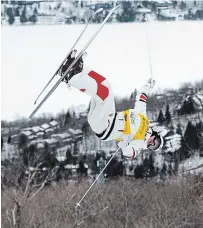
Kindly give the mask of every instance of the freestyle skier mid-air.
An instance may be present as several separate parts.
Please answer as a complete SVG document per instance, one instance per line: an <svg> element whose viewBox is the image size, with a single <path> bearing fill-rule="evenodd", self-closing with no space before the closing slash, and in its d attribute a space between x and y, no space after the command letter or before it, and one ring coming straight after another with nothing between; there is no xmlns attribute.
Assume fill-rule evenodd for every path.
<svg viewBox="0 0 203 228"><path fill-rule="evenodd" d="M83 60L86 54L86 52L77 62L73 67L67 76L64 81L70 86L74 87L82 92L91 96L90 109L87 116L88 121L92 129L99 138L106 141L113 140L117 140L118 146L122 149L124 157L132 158L136 157L143 149L148 149L156 151L160 150L163 146L164 142L162 137L149 126L149 120L146 115L147 101L147 97L151 90L155 86L155 82L151 77L139 90L136 97L134 108L118 112L115 109L115 104L114 95L111 89L110 82L103 76L91 69L83 67ZM66 62L61 69L61 74L63 74L75 58L77 51L74 49L68 57Z"/></svg>

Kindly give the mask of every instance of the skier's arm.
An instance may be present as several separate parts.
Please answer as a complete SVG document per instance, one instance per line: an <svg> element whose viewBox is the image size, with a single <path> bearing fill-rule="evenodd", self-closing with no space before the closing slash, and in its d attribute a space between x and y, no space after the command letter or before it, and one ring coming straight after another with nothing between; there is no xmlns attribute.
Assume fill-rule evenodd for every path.
<svg viewBox="0 0 203 228"><path fill-rule="evenodd" d="M147 146L145 142L143 141L145 140L134 140L129 143L130 144L126 143L125 146L123 142L123 149L121 146L123 153L123 154L125 157L133 159L134 158L138 156L143 149L147 149Z"/></svg>
<svg viewBox="0 0 203 228"><path fill-rule="evenodd" d="M146 115L147 99L148 96L155 84L155 79L154 81L151 77L145 84L145 85L140 88L137 94L134 108L136 112L136 113L140 113Z"/></svg>

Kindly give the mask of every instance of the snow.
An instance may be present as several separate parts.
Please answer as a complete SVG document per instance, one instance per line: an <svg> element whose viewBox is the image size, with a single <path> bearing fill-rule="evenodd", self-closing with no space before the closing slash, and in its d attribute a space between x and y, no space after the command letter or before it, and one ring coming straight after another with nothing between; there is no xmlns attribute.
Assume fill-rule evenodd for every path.
<svg viewBox="0 0 203 228"><path fill-rule="evenodd" d="M28 128L24 128L20 130L22 131L29 131L33 129L30 127Z"/></svg>
<svg viewBox="0 0 203 228"><path fill-rule="evenodd" d="M30 131L21 131L21 134L23 134L27 136L29 136L33 133Z"/></svg>
<svg viewBox="0 0 203 228"><path fill-rule="evenodd" d="M151 13L151 10L147 8L140 8L135 11L137 13Z"/></svg>
<svg viewBox="0 0 203 228"><path fill-rule="evenodd" d="M193 82L202 79L203 66L202 62L203 56L203 21L197 21L157 22L155 21L147 23L134 23L106 24L102 30L88 49L88 54L85 61L85 65L93 68L100 73L108 78L112 85L112 89L115 95L124 96L129 95L135 88L139 88L150 76L148 48L146 34L148 33L150 44L151 61L153 70L153 74L157 82L156 88L178 88L181 82L189 81ZM1 28L2 48L1 56L2 62L2 104L1 115L2 119L12 120L17 116L28 116L32 111L34 107L32 104L43 87L54 73L85 25L76 25L40 26L4 26ZM65 85L61 84L41 108L36 115L40 115L45 112L56 114L65 108L82 104L88 106L90 98L82 93L74 89L69 91ZM79 48L83 46L89 36L94 32L98 25L92 23L79 46ZM16 96L10 96L11 91ZM52 86L58 78L51 83Z"/></svg>
<svg viewBox="0 0 203 228"><path fill-rule="evenodd" d="M52 134L51 137L56 138L54 137L59 137L63 139L67 139L67 138L71 137L71 135L67 133L63 133L59 134Z"/></svg>
<svg viewBox="0 0 203 228"><path fill-rule="evenodd" d="M51 132L55 130L51 128L46 130L44 131L46 132Z"/></svg>
<svg viewBox="0 0 203 228"><path fill-rule="evenodd" d="M65 161L66 159L66 157L64 156L56 156L56 159L59 161Z"/></svg>
<svg viewBox="0 0 203 228"><path fill-rule="evenodd" d="M39 139L33 140L30 142L30 146L32 144L38 144L36 145L41 146L42 149L44 147L44 144L45 142L49 144L53 144L59 141L54 138L50 138L52 139ZM42 146L43 144L43 147Z"/></svg>
<svg viewBox="0 0 203 228"><path fill-rule="evenodd" d="M18 137L20 136L17 134L13 135L12 134L11 139Z"/></svg>
<svg viewBox="0 0 203 228"><path fill-rule="evenodd" d="M160 125L156 122L154 122L152 126L150 124L150 128L151 126L155 132L156 130L159 134L160 132L160 134L163 138L170 130L165 127L166 126Z"/></svg>
<svg viewBox="0 0 203 228"><path fill-rule="evenodd" d="M56 121L54 120L48 123L52 126L56 126L60 124Z"/></svg>
<svg viewBox="0 0 203 228"><path fill-rule="evenodd" d="M79 129L73 130L75 129L68 129L68 131L75 135L82 134L84 133Z"/></svg>
<svg viewBox="0 0 203 228"><path fill-rule="evenodd" d="M37 149L44 148L44 144L42 143L37 143Z"/></svg>
<svg viewBox="0 0 203 228"><path fill-rule="evenodd" d="M181 135L177 134L174 134L174 135L166 137L165 138L166 140L170 140L176 138L181 139Z"/></svg>
<svg viewBox="0 0 203 228"><path fill-rule="evenodd" d="M176 139L177 140L172 140L165 143L165 147L168 149L164 149L164 151L165 153L170 152L174 152L181 148L181 146L180 141Z"/></svg>
<svg viewBox="0 0 203 228"><path fill-rule="evenodd" d="M190 169L194 169L194 170L189 171L192 173L194 173L203 172L203 157L200 157L198 153L197 153L188 159L182 162L179 166L179 171L181 172L182 170L187 171L191 170ZM197 166L202 166L197 169L195 169L193 168L199 167Z"/></svg>
<svg viewBox="0 0 203 228"><path fill-rule="evenodd" d="M44 129L46 129L50 127L51 126L47 124L43 124L40 126Z"/></svg>
<svg viewBox="0 0 203 228"><path fill-rule="evenodd" d="M41 142L47 142L49 144L53 144L59 141L55 139L43 139L45 140L41 140Z"/></svg>
<svg viewBox="0 0 203 228"><path fill-rule="evenodd" d="M27 137L29 138L27 139L33 139L38 137L35 135L31 135Z"/></svg>
<svg viewBox="0 0 203 228"><path fill-rule="evenodd" d="M41 131L45 130L43 129L42 128L38 126L34 126L33 128L32 126L32 131L34 131L36 133L40 131Z"/></svg>
<svg viewBox="0 0 203 228"><path fill-rule="evenodd" d="M153 128L153 127L158 125L160 123L156 122L152 122L154 123L150 123L149 126Z"/></svg>

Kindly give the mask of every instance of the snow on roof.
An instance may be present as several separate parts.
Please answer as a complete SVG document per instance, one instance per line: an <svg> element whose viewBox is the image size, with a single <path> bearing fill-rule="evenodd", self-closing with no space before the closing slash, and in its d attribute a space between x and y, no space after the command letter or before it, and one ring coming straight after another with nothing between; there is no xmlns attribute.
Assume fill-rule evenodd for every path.
<svg viewBox="0 0 203 228"><path fill-rule="evenodd" d="M50 132L55 130L51 128L44 131L49 132Z"/></svg>
<svg viewBox="0 0 203 228"><path fill-rule="evenodd" d="M45 139L40 141L43 142L47 142L48 144L52 144L57 142L59 141L54 138L50 138L52 139Z"/></svg>
<svg viewBox="0 0 203 228"><path fill-rule="evenodd" d="M62 133L60 134L54 134L50 137L56 138L54 137L59 137L63 139L65 139L70 137L72 136L68 133Z"/></svg>
<svg viewBox="0 0 203 228"><path fill-rule="evenodd" d="M151 13L151 10L147 8L139 8L138 10L137 8L135 12L138 13Z"/></svg>
<svg viewBox="0 0 203 228"><path fill-rule="evenodd" d="M28 139L32 139L38 137L35 135L32 135L28 136Z"/></svg>
<svg viewBox="0 0 203 228"><path fill-rule="evenodd" d="M24 128L20 130L22 131L27 131L32 130L32 127L28 127L30 128Z"/></svg>
<svg viewBox="0 0 203 228"><path fill-rule="evenodd" d="M43 124L40 126L44 129L46 129L50 127L50 125L48 124Z"/></svg>
<svg viewBox="0 0 203 228"><path fill-rule="evenodd" d="M33 133L30 131L22 131L21 134L23 134L27 136L31 135Z"/></svg>
<svg viewBox="0 0 203 228"><path fill-rule="evenodd" d="M56 126L60 124L56 121L54 120L48 123L52 126Z"/></svg>
<svg viewBox="0 0 203 228"><path fill-rule="evenodd" d="M68 145L65 146L61 147L57 149L57 152L60 153L65 153L68 149L69 148L71 147Z"/></svg>
<svg viewBox="0 0 203 228"><path fill-rule="evenodd" d="M63 142L69 142L73 139L69 138L68 139L64 139Z"/></svg>
<svg viewBox="0 0 203 228"><path fill-rule="evenodd" d="M75 132L75 134L83 134L82 130L78 129L76 129Z"/></svg>
<svg viewBox="0 0 203 228"><path fill-rule="evenodd" d="M59 161L65 161L66 160L66 156L56 156L56 159Z"/></svg>
<svg viewBox="0 0 203 228"><path fill-rule="evenodd" d="M82 134L83 132L79 129L73 130L75 129L68 129L68 131L75 135L78 134Z"/></svg>
<svg viewBox="0 0 203 228"><path fill-rule="evenodd" d="M39 132L35 134L39 136L41 135L45 135L44 134L43 132Z"/></svg>
<svg viewBox="0 0 203 228"><path fill-rule="evenodd" d="M34 126L33 128L32 126L32 131L34 131L36 133L40 131L41 131L45 130L39 126Z"/></svg>
<svg viewBox="0 0 203 228"><path fill-rule="evenodd" d="M42 143L44 145L45 142L49 143L47 144L52 144L57 142L59 141L54 138L50 138L52 139L37 139L30 142L30 144L37 144Z"/></svg>
<svg viewBox="0 0 203 228"><path fill-rule="evenodd" d="M72 169L73 167L73 165L72 164L68 164L64 166L66 169Z"/></svg>
<svg viewBox="0 0 203 228"><path fill-rule="evenodd" d="M37 143L37 147L38 149L43 148L44 148L44 144L42 143Z"/></svg>
<svg viewBox="0 0 203 228"><path fill-rule="evenodd" d="M14 135L12 135L11 138L14 138L19 136L16 134Z"/></svg>

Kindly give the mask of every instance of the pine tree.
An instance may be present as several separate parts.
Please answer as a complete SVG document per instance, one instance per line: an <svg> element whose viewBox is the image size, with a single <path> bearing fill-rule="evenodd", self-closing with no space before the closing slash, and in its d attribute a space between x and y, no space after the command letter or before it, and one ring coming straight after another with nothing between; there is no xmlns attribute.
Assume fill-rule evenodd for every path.
<svg viewBox="0 0 203 228"><path fill-rule="evenodd" d="M15 22L15 18L14 15L13 10L10 6L7 10L8 19L8 23L11 25Z"/></svg>
<svg viewBox="0 0 203 228"><path fill-rule="evenodd" d="M26 14L27 16L27 12L26 5L25 5L21 15L20 18L20 22L23 23L27 22L28 20Z"/></svg>
<svg viewBox="0 0 203 228"><path fill-rule="evenodd" d="M158 123L163 124L165 120L162 110L160 110L159 115L157 121Z"/></svg>
<svg viewBox="0 0 203 228"><path fill-rule="evenodd" d="M132 6L132 3L129 1L122 1L121 3L123 10L121 15L117 14L117 20L120 22L131 22L135 21L135 14L134 10Z"/></svg>
<svg viewBox="0 0 203 228"><path fill-rule="evenodd" d="M4 146L4 141L2 135L1 138L1 152Z"/></svg>
<svg viewBox="0 0 203 228"><path fill-rule="evenodd" d="M182 131L180 123L179 125L178 123L176 133L182 136Z"/></svg>
<svg viewBox="0 0 203 228"><path fill-rule="evenodd" d="M71 150L69 147L66 152L66 158L67 164L71 164L72 162L72 155Z"/></svg>
<svg viewBox="0 0 203 228"><path fill-rule="evenodd" d="M134 108L136 99L137 90L135 88L134 92L132 92L129 99L130 103L130 108Z"/></svg>
<svg viewBox="0 0 203 228"><path fill-rule="evenodd" d="M65 117L65 122L64 123L65 125L69 123L70 123L71 120L71 116L69 110L68 110Z"/></svg>
<svg viewBox="0 0 203 228"><path fill-rule="evenodd" d="M83 138L85 142L85 149L87 153L87 137L89 134L90 130L89 125L87 121L85 121L82 127L83 136L85 136Z"/></svg>
<svg viewBox="0 0 203 228"><path fill-rule="evenodd" d="M166 175L167 171L167 167L165 161L163 165L163 166L160 172L161 177L164 177Z"/></svg>
<svg viewBox="0 0 203 228"><path fill-rule="evenodd" d="M169 109L169 105L167 105L165 115L166 122L168 125L171 121L171 115Z"/></svg>
<svg viewBox="0 0 203 228"><path fill-rule="evenodd" d="M186 101L184 101L182 106L180 110L180 114L182 115L186 114L190 114L195 113L195 109L194 104L191 98L191 97Z"/></svg>
<svg viewBox="0 0 203 228"><path fill-rule="evenodd" d="M25 134L21 134L19 137L18 144L18 148L21 149L21 148L26 146L28 141L28 139L26 135Z"/></svg>
<svg viewBox="0 0 203 228"><path fill-rule="evenodd" d="M198 137L198 133L196 127L189 121L184 135L184 139L186 143L186 145L190 148L196 150L194 149L199 149L200 145L200 141Z"/></svg>
<svg viewBox="0 0 203 228"><path fill-rule="evenodd" d="M200 121L200 122L196 124L197 135L199 143L199 147L200 151L203 151L203 122Z"/></svg>

